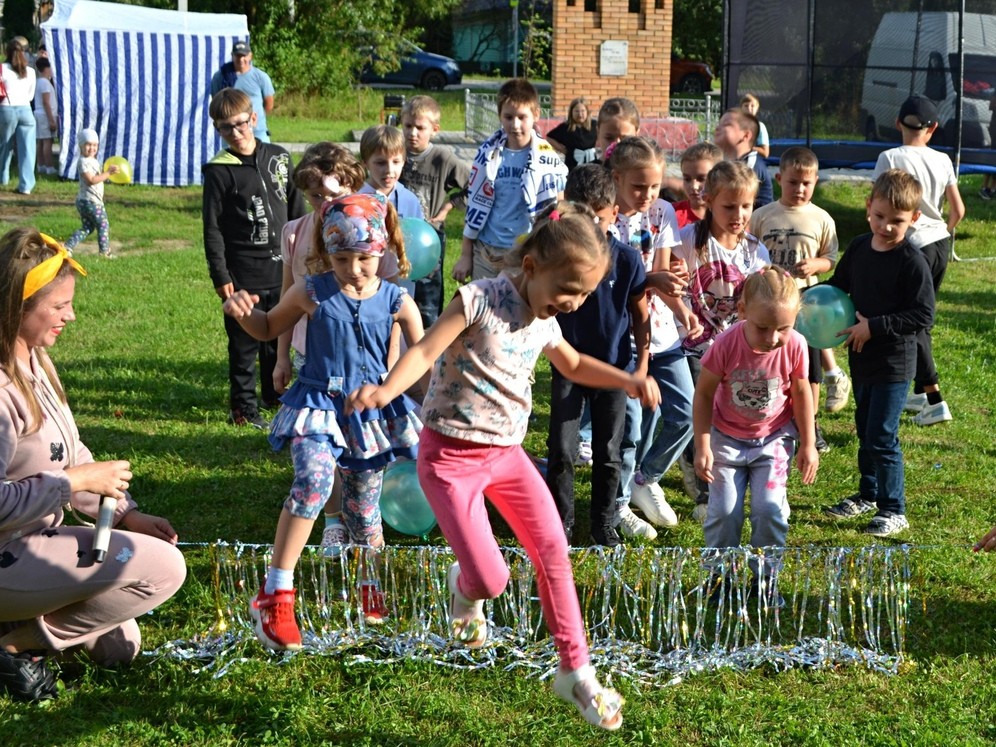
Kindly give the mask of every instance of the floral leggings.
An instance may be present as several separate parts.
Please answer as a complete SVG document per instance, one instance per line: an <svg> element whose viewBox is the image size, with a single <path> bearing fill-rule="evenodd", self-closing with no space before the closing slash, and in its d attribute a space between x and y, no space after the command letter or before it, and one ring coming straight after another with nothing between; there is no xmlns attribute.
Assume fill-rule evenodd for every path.
<svg viewBox="0 0 996 747"><path fill-rule="evenodd" d="M313 520L319 516L332 490L336 469L336 452L341 451L327 440L299 436L291 440L291 453L295 475L290 492L284 506L292 515ZM379 548L384 545L382 518L379 504L385 468L359 471L349 470L340 466L343 481L342 492L342 517L353 543Z"/></svg>
<svg viewBox="0 0 996 747"><path fill-rule="evenodd" d="M103 203L97 203L87 199L77 198L75 204L82 220L82 227L73 233L65 243L66 250L72 251L75 247L95 230L97 231L99 252L103 254L110 254L109 235L109 225Z"/></svg>

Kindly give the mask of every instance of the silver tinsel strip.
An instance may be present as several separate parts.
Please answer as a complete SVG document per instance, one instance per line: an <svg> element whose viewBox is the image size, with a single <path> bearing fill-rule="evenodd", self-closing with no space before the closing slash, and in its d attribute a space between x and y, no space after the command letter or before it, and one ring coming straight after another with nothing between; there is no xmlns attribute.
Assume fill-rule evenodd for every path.
<svg viewBox="0 0 996 747"><path fill-rule="evenodd" d="M594 548L573 551L576 582L594 663L608 672L648 685L675 684L691 674L729 668L743 671L767 665L779 670L797 667L823 668L854 664L894 674L901 662L909 608L910 547L833 548L812 546L766 549ZM448 596L444 574L454 558L447 547L389 547L377 553L350 547L338 558L325 558L317 547L306 548L297 569L297 611L306 653L335 655L352 662L428 661L455 668L473 669L496 666L524 669L539 677L549 677L557 667L557 654L542 622L532 565L520 548L503 549L511 573L507 592L485 604L490 636L485 647L473 652L451 642L447 620ZM218 543L211 545L217 618L212 629L193 639L169 642L151 654L199 663L198 670L222 677L238 662L264 653L254 637L247 605L265 578L270 546ZM383 625L368 625L362 615L359 584L375 577L385 594L390 617ZM273 655L284 662L295 654Z"/></svg>

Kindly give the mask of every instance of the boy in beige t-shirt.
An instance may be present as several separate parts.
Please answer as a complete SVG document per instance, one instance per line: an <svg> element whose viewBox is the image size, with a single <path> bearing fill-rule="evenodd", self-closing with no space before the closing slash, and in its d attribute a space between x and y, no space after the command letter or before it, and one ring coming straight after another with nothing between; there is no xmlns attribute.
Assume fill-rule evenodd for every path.
<svg viewBox="0 0 996 747"><path fill-rule="evenodd" d="M779 173L775 176L781 188L780 199L756 210L751 217L751 230L769 250L772 263L782 267L794 275L801 290L818 282L817 275L831 271L837 262L838 242L834 220L826 211L811 202L818 177L819 162L814 152L804 147L791 147L781 155ZM836 412L846 405L850 389L850 380L837 364L831 349L821 350L810 348L810 381L813 388L814 404L819 402L819 387L826 370L827 390L826 411ZM830 450L817 424L817 450L823 452Z"/></svg>

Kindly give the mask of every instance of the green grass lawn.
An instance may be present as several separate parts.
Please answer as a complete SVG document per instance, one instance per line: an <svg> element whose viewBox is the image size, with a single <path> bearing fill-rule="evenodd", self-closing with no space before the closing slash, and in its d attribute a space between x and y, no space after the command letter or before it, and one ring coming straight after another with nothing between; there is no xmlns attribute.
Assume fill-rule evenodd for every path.
<svg viewBox="0 0 996 747"><path fill-rule="evenodd" d="M298 656L280 664L255 646L219 680L196 672L197 663L145 658L121 672L73 664L71 689L40 707L14 703L0 695L0 744L7 745L519 745L990 745L996 740L996 555L972 555L968 546L996 521L993 396L996 387L996 296L993 289L996 207L975 197L980 178L962 179L969 216L958 233L957 252L965 261L951 265L940 296L935 351L954 422L919 430L906 417L900 431L906 455L909 531L901 540L913 544L912 604L902 673L891 677L853 667L830 671L729 671L692 677L674 687L647 688L617 677L614 682L627 698L624 730L611 736L588 727L543 681L500 669L468 672L422 663L373 664L332 656ZM199 190L109 186L105 189L117 262L98 260L94 238L76 252L90 275L77 285L77 319L53 350L84 440L98 457L128 458L136 474L131 488L143 509L170 517L185 542L207 544L219 538L268 544L292 475L288 454L272 452L261 433L228 426L225 342L219 306L207 276L201 238ZM853 409L820 419L833 450L823 457L816 484L805 487L792 478L790 545L859 546L873 544L856 523L836 524L819 509L855 489ZM189 547L190 575L179 595L141 622L148 648L206 632L216 620L208 552ZM25 221L64 240L77 224L73 201L77 186L44 177L31 197L0 192L0 229ZM836 218L842 245L866 228L863 209L867 183L821 184L815 200ZM663 482L682 522L655 542L661 546L698 547L703 539L675 470ZM535 389L537 417L525 445L542 454L548 415L548 367L540 365ZM587 515L589 472L582 468L578 482L578 515ZM459 216L453 216L446 248L449 265L458 255ZM495 525L502 543L513 542L506 526ZM392 545L416 541L388 531Z"/></svg>
<svg viewBox="0 0 996 747"><path fill-rule="evenodd" d="M332 97L305 98L299 95L277 96L274 110L267 118L272 140L276 142L309 143L325 140L339 142L353 140L352 133L382 122L384 95L402 95L410 99L416 95L430 95L439 103L441 112L440 130L464 132L464 90L429 92L413 89L389 89L360 86L348 93Z"/></svg>

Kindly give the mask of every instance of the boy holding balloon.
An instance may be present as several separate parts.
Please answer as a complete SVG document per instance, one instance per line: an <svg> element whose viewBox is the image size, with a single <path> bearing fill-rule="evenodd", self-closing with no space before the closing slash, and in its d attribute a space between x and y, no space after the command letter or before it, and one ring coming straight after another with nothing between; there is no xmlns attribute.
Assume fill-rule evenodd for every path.
<svg viewBox="0 0 996 747"><path fill-rule="evenodd" d="M96 229L98 237L99 256L108 259L113 259L109 241L109 225L105 209L103 195L104 182L118 174L122 167L116 164L108 165L107 169L102 168L96 157L99 144L99 137L96 131L88 127L80 131L79 140L80 155L78 161L79 181L80 185L75 204L81 218L82 226L65 241L65 246L71 255L75 247Z"/></svg>
<svg viewBox="0 0 996 747"><path fill-rule="evenodd" d="M867 217L872 231L853 240L837 265L828 283L846 292L854 302L857 323L845 329L853 385L860 479L857 493L824 510L827 515L840 520L875 512L864 533L886 538L909 528L905 508L903 456L898 436L900 418L916 368L917 334L933 322L934 293L930 271L923 254L906 239L908 229L917 220L922 190L918 181L905 171L890 168L875 180L867 206Z"/></svg>

